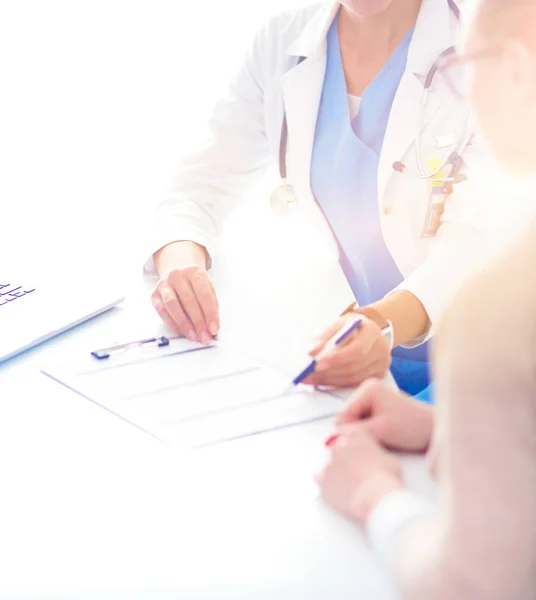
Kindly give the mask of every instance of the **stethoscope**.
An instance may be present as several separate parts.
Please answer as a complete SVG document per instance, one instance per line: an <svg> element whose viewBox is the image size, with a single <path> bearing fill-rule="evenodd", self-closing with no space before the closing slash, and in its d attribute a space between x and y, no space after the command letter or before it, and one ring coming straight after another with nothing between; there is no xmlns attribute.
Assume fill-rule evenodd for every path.
<svg viewBox="0 0 536 600"><path fill-rule="evenodd" d="M448 167L452 167L456 160L463 152L471 141L473 137L473 132L469 132L464 136L467 126L469 115L469 109L466 107L458 135L453 138L455 140L446 156L435 169L430 170L423 166L421 159L422 155L420 141L420 133L422 130L423 116L425 112L430 91L435 76L440 67L447 58L455 53L455 47L449 47L439 55L427 74L425 79L421 104L418 116L415 140L415 158L416 170L411 169L401 161L396 161L393 165L393 169L400 173L408 173L419 179L426 180L434 179L434 181L443 183L454 184L465 180L465 177L455 174L448 177L443 177L439 176Z"/></svg>
<svg viewBox="0 0 536 600"><path fill-rule="evenodd" d="M411 169L401 161L393 163L393 169L400 173L407 173L421 180L433 180L438 183L442 183L451 187L455 184L466 180L466 177L458 173L461 162L460 157L473 138L473 132L464 136L470 112L467 108L459 132L450 146L443 161L433 170L427 169L422 162L420 139L423 120L431 87L438 69L446 58L455 53L455 47L450 47L439 55L426 75L418 118L415 139L415 157L416 169ZM279 171L282 184L272 192L270 202L273 210L277 213L283 212L296 204L296 197L292 187L288 182L287 175L287 162L288 128L286 114L284 112L279 152ZM460 20L460 10L454 0L447 0L450 9L458 21ZM296 66L304 61L306 57L299 57ZM444 175L447 170L448 174Z"/></svg>

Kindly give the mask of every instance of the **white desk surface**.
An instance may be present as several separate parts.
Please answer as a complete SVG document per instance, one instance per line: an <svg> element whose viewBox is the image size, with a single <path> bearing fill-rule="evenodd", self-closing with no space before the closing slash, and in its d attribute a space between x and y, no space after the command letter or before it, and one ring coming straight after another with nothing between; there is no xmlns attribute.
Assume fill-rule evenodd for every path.
<svg viewBox="0 0 536 600"><path fill-rule="evenodd" d="M38 367L70 354L160 331L160 326L149 305L149 278L129 296L126 304L0 367L0 598L92 598L194 598L339 599L388 600L396 597L359 528L335 514L319 500L313 478L325 459L323 441L331 430L331 422L326 421L266 434L178 456L142 432L42 375ZM277 284L265 285L272 262L267 258L254 273L217 264L214 271L222 308L222 343L244 349L262 360L290 373L303 364L304 352L314 333L337 313L349 295L335 269L315 267L315 277L306 269L279 274ZM409 486L430 495L434 492L421 458L411 457L404 460Z"/></svg>

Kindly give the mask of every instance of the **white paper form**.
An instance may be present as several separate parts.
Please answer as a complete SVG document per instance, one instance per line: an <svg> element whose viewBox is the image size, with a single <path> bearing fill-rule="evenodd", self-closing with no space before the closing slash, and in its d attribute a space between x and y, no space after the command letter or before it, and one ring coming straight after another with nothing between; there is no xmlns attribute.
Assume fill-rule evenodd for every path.
<svg viewBox="0 0 536 600"><path fill-rule="evenodd" d="M166 348L147 348L133 349L101 361L89 356L70 364L43 369L47 375L163 441L183 448L192 448L216 443L332 416L340 410L342 402L337 396L300 387L290 391L288 376L231 353L217 344L205 346L175 337Z"/></svg>

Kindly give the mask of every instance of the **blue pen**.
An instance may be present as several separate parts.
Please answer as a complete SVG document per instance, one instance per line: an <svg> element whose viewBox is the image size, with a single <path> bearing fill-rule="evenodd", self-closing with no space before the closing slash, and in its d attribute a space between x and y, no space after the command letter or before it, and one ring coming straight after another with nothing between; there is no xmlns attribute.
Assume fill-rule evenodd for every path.
<svg viewBox="0 0 536 600"><path fill-rule="evenodd" d="M329 353L335 348L341 344L356 331L360 329L363 323L363 317L357 317L355 320L347 324L338 331L326 344L319 354L310 363L293 381L293 385L297 385L301 383L310 375L315 372L317 361Z"/></svg>

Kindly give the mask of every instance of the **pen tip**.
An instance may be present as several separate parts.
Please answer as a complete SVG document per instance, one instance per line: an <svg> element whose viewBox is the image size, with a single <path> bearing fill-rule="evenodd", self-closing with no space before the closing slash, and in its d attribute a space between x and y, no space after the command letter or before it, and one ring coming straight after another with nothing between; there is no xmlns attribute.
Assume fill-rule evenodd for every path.
<svg viewBox="0 0 536 600"><path fill-rule="evenodd" d="M283 388L282 395L288 395L294 391L296 386L295 385L292 381L291 383L287 385Z"/></svg>

